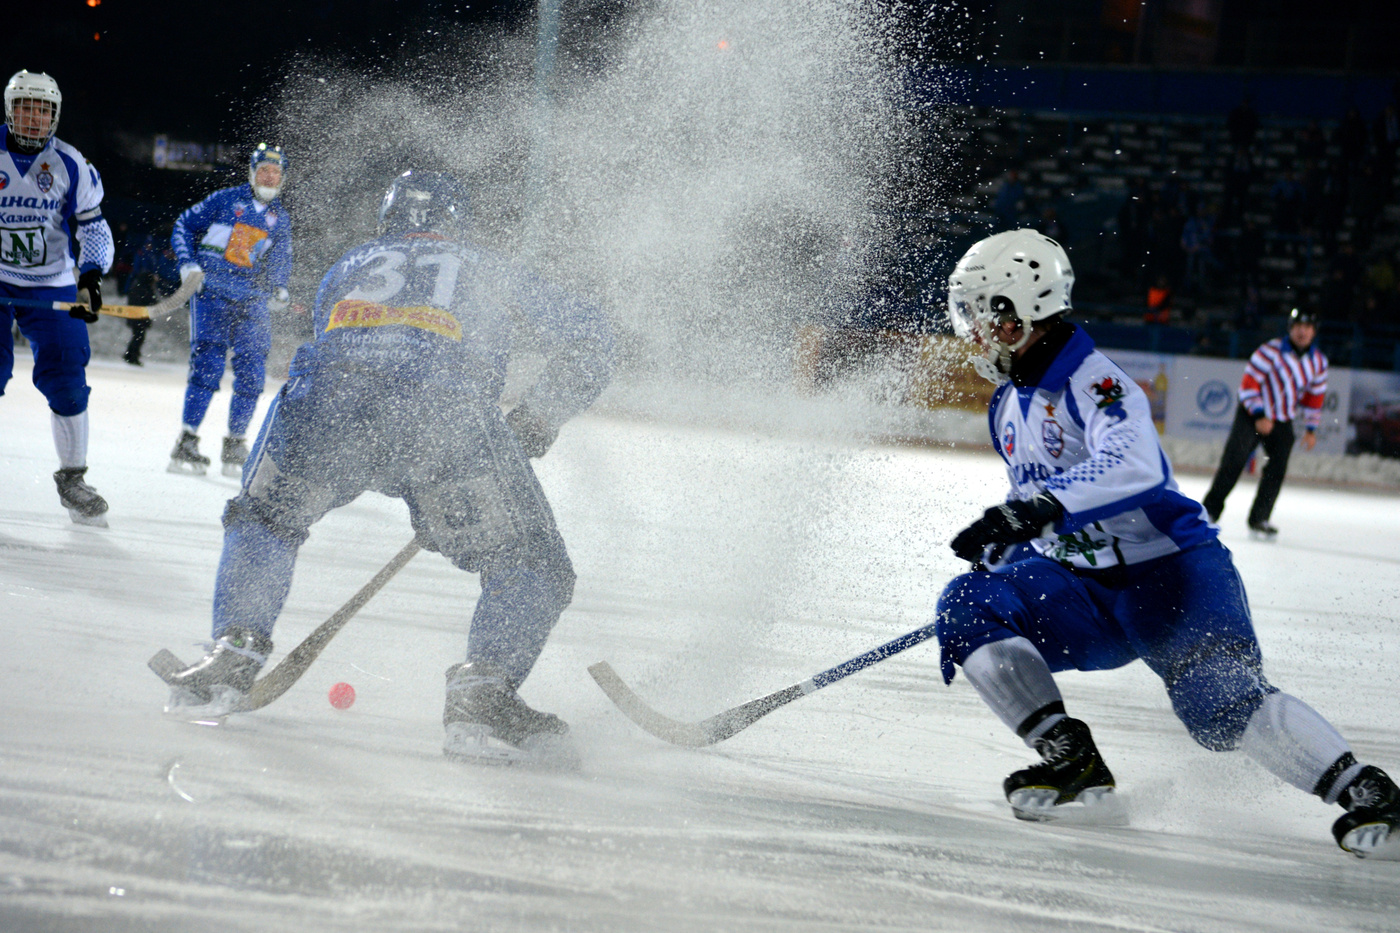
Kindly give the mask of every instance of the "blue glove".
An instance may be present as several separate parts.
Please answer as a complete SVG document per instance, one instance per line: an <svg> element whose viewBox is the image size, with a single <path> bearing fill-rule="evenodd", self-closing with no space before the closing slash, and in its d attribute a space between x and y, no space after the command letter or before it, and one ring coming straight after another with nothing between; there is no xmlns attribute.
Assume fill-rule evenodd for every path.
<svg viewBox="0 0 1400 933"><path fill-rule="evenodd" d="M997 544L1007 545L1028 541L1046 534L1047 528L1064 516L1064 508L1051 494L1044 493L1027 500L1014 500L986 510L983 516L960 532L951 543L951 548L959 558L975 563L980 562L987 546Z"/></svg>

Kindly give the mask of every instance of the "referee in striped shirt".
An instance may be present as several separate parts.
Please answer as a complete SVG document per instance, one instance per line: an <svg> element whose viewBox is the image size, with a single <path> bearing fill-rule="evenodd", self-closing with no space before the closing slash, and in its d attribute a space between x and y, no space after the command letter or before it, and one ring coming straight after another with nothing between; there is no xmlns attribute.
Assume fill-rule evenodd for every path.
<svg viewBox="0 0 1400 933"><path fill-rule="evenodd" d="M1253 533L1271 539L1279 530L1268 521L1286 475L1288 461L1296 436L1293 423L1301 416L1305 430L1300 442L1305 450L1313 449L1327 389L1328 360L1313 343L1317 333L1317 317L1310 309L1294 308L1288 318L1288 337L1269 340L1256 349L1246 367L1239 391L1240 403L1213 482L1203 502L1211 521L1217 521L1228 497L1255 448L1261 443L1269 460L1261 472L1258 489L1248 517L1248 525Z"/></svg>

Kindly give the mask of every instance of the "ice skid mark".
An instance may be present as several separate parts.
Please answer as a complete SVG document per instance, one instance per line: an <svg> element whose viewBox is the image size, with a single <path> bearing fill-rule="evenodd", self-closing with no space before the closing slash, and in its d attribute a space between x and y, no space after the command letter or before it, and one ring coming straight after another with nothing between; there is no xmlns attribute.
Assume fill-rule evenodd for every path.
<svg viewBox="0 0 1400 933"><path fill-rule="evenodd" d="M176 795L187 802L192 803L196 802L194 798L181 789L176 780L177 775L177 771L180 767L180 761L174 761L169 764L166 770L166 780L168 785Z"/></svg>

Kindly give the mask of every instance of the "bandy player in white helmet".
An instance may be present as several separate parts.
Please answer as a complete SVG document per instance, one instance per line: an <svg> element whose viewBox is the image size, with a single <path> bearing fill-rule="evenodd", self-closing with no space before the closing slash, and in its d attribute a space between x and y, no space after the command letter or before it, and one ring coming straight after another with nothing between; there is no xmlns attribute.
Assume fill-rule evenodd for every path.
<svg viewBox="0 0 1400 933"><path fill-rule="evenodd" d="M954 538L951 548L974 568L950 582L939 599L936 622L946 683L960 666L983 700L1043 760L1006 778L1003 788L1017 817L1043 821L1111 803L1115 782L1085 723L1069 716L1052 672L1118 668L1140 658L1163 680L1175 712L1196 742L1213 751L1241 750L1283 781L1346 809L1332 829L1340 847L1361 857L1400 858L1400 792L1382 769L1357 761L1343 737L1317 712L1267 681L1244 590L1232 559L1200 504L1180 492L1157 436L1144 392L1067 318L1074 275L1059 243L1033 230L1014 230L983 239L968 251L949 278L949 313L957 335L976 345L975 368L997 386L990 405L990 432L1011 480L1007 503L991 508Z"/></svg>
<svg viewBox="0 0 1400 933"><path fill-rule="evenodd" d="M91 354L86 324L96 321L101 304L101 277L111 266L114 251L111 231L100 210L104 189L97 171L76 148L55 138L62 100L58 85L49 75L22 70L11 77L4 88L5 152L0 155L0 334L0 395L13 375L14 351L12 333L14 322L31 345L34 359L33 382L47 400L52 413L52 429L60 467L54 475L60 500L76 523L105 525L106 501L85 481L88 440L88 389L84 371ZM81 288L91 310L65 311L5 304L4 298L48 302L74 302ZM69 251L70 234L79 243L76 261Z"/></svg>

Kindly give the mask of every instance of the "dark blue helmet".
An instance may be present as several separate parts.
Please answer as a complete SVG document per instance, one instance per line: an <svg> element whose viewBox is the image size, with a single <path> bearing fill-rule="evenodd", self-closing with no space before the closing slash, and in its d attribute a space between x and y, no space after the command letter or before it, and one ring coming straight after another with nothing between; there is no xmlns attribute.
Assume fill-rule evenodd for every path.
<svg viewBox="0 0 1400 933"><path fill-rule="evenodd" d="M378 232L380 236L431 231L454 239L465 233L469 223L470 198L465 188L455 177L444 173L408 170L396 178L385 193L378 214Z"/></svg>

